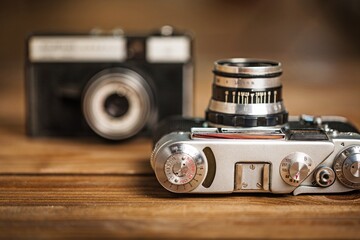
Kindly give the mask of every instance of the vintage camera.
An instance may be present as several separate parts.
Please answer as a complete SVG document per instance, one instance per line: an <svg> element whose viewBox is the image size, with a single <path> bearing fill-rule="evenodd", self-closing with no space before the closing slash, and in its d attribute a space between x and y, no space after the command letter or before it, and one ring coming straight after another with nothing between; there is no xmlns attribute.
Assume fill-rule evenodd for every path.
<svg viewBox="0 0 360 240"><path fill-rule="evenodd" d="M32 34L27 41L26 82L27 106L27 131L30 136L88 136L97 135L106 139L115 140L127 139L141 132L149 135L149 129L158 121L170 115L192 116L193 73L192 40L191 35L177 32L169 26L163 26L160 31L146 35L124 35L122 31L117 30L107 33L96 31L89 34Z"/></svg>
<svg viewBox="0 0 360 240"><path fill-rule="evenodd" d="M360 189L360 136L356 128L341 117L333 116L316 117L304 115L297 117L289 117L283 103L280 76L282 72L280 63L272 61L251 59L228 59L215 62L212 96L204 120L178 118L163 122L159 125L157 136L159 136L151 157L151 163L159 183L167 190L177 193L195 193L268 192L280 194L291 193L295 195L305 193L338 193Z"/></svg>

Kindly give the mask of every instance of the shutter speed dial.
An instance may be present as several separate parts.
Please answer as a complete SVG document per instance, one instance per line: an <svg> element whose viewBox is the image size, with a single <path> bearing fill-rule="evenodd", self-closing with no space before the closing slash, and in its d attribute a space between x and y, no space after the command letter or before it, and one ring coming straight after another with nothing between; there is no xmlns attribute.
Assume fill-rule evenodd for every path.
<svg viewBox="0 0 360 240"><path fill-rule="evenodd" d="M280 167L280 173L283 180L288 184L292 186L299 186L302 181L308 176L312 169L313 164L312 160L307 154L299 152L294 152L289 155L282 160Z"/></svg>
<svg viewBox="0 0 360 240"><path fill-rule="evenodd" d="M337 177L340 181L341 183L350 188L360 189L360 146L351 146L346 149L339 154L336 158L334 162L334 166L333 166Z"/></svg>
<svg viewBox="0 0 360 240"><path fill-rule="evenodd" d="M192 157L186 154L184 154L179 153L171 156L167 159L165 166L165 173L170 183L178 185L182 185L191 182L196 174L197 170L196 163Z"/></svg>
<svg viewBox="0 0 360 240"><path fill-rule="evenodd" d="M156 158L164 163L156 163L156 176L163 187L170 191L179 193L184 192L189 192L193 190L201 184L205 177L207 167L207 163L203 154L194 147L186 144L173 144L164 149L157 154Z"/></svg>

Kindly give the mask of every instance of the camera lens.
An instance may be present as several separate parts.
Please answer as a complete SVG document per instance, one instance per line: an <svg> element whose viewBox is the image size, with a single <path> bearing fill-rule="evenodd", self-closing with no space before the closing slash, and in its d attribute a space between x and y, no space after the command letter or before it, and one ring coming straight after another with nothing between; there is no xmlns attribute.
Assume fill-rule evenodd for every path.
<svg viewBox="0 0 360 240"><path fill-rule="evenodd" d="M85 119L92 130L99 135L107 139L116 140L126 139L135 135L143 129L147 125L155 124L156 118L156 112L154 95L149 83L143 76L132 70L123 68L115 68L102 71L93 77L85 88L83 99L83 111Z"/></svg>
<svg viewBox="0 0 360 240"><path fill-rule="evenodd" d="M118 94L116 92L108 97L107 97L104 104L104 107L107 113L111 116L115 118L117 118L123 116L128 111L129 107L129 103L126 97Z"/></svg>
<svg viewBox="0 0 360 240"><path fill-rule="evenodd" d="M216 61L214 67L214 80L212 90L212 96L206 114L206 118L210 125L219 126L249 127L282 125L286 123L288 118L288 114L283 103L282 94L282 86L280 78L282 72L281 63L267 60L253 59L235 58Z"/></svg>

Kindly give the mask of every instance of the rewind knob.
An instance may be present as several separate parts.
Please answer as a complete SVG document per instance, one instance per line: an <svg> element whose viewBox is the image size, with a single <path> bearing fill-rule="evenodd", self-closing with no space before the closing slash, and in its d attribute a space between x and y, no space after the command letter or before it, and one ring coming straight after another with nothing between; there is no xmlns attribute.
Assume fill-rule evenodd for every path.
<svg viewBox="0 0 360 240"><path fill-rule="evenodd" d="M189 183L194 177L197 171L196 164L196 163L192 157L184 153L180 153L172 155L168 158L165 164L165 173L170 183L178 185L183 185Z"/></svg>
<svg viewBox="0 0 360 240"><path fill-rule="evenodd" d="M163 187L172 192L180 193L192 191L200 185L204 179L206 174L207 164L205 158L201 152L194 147L190 145L179 143L181 144L173 144L163 149L156 154L155 159L155 172L156 176Z"/></svg>
<svg viewBox="0 0 360 240"><path fill-rule="evenodd" d="M300 184L309 174L311 172L313 163L311 158L306 154L301 152L294 152L284 158L281 163L280 168L280 174L283 180L288 184L292 186L299 186Z"/></svg>

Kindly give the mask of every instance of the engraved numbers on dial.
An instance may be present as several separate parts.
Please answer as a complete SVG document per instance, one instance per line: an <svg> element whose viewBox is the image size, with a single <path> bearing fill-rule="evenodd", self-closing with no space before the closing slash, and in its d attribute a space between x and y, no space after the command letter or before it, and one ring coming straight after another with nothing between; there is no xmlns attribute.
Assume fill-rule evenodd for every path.
<svg viewBox="0 0 360 240"><path fill-rule="evenodd" d="M360 146L350 146L341 152L335 159L333 167L335 171L337 177L340 181L341 183L350 188L356 189L360 189Z"/></svg>
<svg viewBox="0 0 360 240"><path fill-rule="evenodd" d="M189 192L195 189L204 180L206 173L206 163L203 156L197 149L192 146L185 144L176 144L169 147L171 152L170 156L168 156L163 166L163 175L161 184L170 191L179 193L184 192Z"/></svg>
<svg viewBox="0 0 360 240"><path fill-rule="evenodd" d="M196 173L196 164L194 160L191 156L188 155L183 153L184 154L175 154L169 157L166 162L165 167L165 173L169 182L173 184L179 185L183 185L189 183L194 177Z"/></svg>
<svg viewBox="0 0 360 240"><path fill-rule="evenodd" d="M283 180L288 184L292 186L299 186L302 181L308 176L311 171L313 164L312 160L307 154L299 152L294 152L289 155L282 160L280 167L280 173Z"/></svg>

